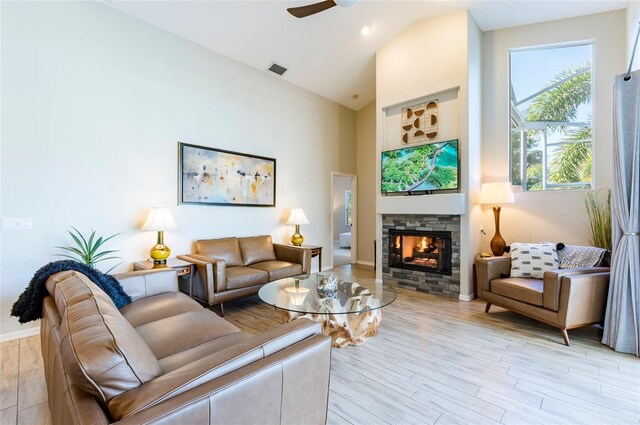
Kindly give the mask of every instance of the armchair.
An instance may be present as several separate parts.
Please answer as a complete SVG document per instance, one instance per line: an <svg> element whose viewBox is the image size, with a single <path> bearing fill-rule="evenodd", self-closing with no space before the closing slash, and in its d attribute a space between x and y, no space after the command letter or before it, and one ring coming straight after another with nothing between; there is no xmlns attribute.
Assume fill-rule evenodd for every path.
<svg viewBox="0 0 640 425"><path fill-rule="evenodd" d="M609 282L609 267L599 267L561 269L545 272L543 279L527 278L510 278L511 259L507 257L476 258L476 266L479 297L487 301L485 312L488 313L492 304L500 306L559 328L565 343L569 347L570 342L567 330L582 327L601 322L604 318Z"/></svg>

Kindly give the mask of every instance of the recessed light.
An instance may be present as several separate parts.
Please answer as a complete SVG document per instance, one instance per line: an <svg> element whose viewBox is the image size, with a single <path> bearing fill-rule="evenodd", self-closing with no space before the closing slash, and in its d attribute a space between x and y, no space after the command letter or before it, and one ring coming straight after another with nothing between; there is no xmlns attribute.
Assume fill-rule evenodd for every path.
<svg viewBox="0 0 640 425"><path fill-rule="evenodd" d="M361 35L366 36L370 33L370 29L371 30L369 26L363 26L361 29Z"/></svg>
<svg viewBox="0 0 640 425"><path fill-rule="evenodd" d="M358 98L360 96L358 95L360 94L356 93L352 95L352 97L354 100Z"/></svg>

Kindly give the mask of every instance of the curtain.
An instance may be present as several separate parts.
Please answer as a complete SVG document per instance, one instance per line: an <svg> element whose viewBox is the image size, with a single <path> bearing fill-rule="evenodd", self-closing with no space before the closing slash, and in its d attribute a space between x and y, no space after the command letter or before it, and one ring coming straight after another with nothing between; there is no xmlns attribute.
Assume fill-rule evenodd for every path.
<svg viewBox="0 0 640 425"><path fill-rule="evenodd" d="M616 77L614 88L614 123L612 209L612 253L611 274L603 338L602 342L620 352L632 353L640 357L640 175L640 70L632 72L629 80L625 82L623 74Z"/></svg>

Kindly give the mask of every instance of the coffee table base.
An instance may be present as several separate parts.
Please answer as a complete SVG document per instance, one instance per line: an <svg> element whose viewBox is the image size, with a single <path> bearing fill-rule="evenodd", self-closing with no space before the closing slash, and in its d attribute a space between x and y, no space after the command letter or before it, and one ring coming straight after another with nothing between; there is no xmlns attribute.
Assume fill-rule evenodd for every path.
<svg viewBox="0 0 640 425"><path fill-rule="evenodd" d="M303 317L316 321L322 325L324 333L332 338L332 342L333 347L340 348L351 345L359 346L369 338L377 335L382 316L381 309L370 310L362 313L338 314L325 313L321 314L310 313L304 314L276 308L280 315L283 322L284 323Z"/></svg>

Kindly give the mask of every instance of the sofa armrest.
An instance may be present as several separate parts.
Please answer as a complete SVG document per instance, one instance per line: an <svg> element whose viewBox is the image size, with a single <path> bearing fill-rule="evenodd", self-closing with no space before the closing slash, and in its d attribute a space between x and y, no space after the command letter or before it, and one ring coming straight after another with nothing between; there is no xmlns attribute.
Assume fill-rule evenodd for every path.
<svg viewBox="0 0 640 425"><path fill-rule="evenodd" d="M318 323L305 319L289 322L277 328L231 346L168 373L113 398L108 404L109 411L114 419L118 420L149 408L198 387L251 365L261 360L270 358L279 359L278 354L289 346L294 350L298 343L310 339L320 344L329 344L326 350L327 362L330 358L331 343L329 338L322 334L322 328ZM316 366L304 363L299 366L304 369L299 372L304 376L304 372ZM240 397L243 403L247 401L244 397ZM329 371L327 366L327 381Z"/></svg>
<svg viewBox="0 0 640 425"><path fill-rule="evenodd" d="M559 320L559 324L564 327L569 328L600 322L604 320L609 287L610 273L606 272L581 274L565 276L561 278Z"/></svg>
<svg viewBox="0 0 640 425"><path fill-rule="evenodd" d="M543 307L554 311L559 311L560 301L561 279L566 276L585 274L608 272L610 268L606 267L588 267L586 268L575 268L551 270L544 273L543 280Z"/></svg>
<svg viewBox="0 0 640 425"><path fill-rule="evenodd" d="M197 280L206 288L208 297L211 305L213 302L213 294L221 292L226 290L226 264L225 260L205 256L197 254L189 254L178 256L178 258L192 263L196 265L196 270Z"/></svg>
<svg viewBox="0 0 640 425"><path fill-rule="evenodd" d="M273 244L274 250L277 260L300 264L302 267L302 274L309 274L311 266L311 252L308 248L297 247L289 245L279 244Z"/></svg>
<svg viewBox="0 0 640 425"><path fill-rule="evenodd" d="M511 263L511 257L490 257L488 258L478 258L476 261L476 268L478 288L481 290L490 291L490 282L495 279L500 278L502 274L510 275Z"/></svg>
<svg viewBox="0 0 640 425"><path fill-rule="evenodd" d="M115 274L114 276L118 281L126 293L130 296L133 301L167 292L178 292L178 283L177 272L172 269L158 269L156 270L144 270Z"/></svg>

